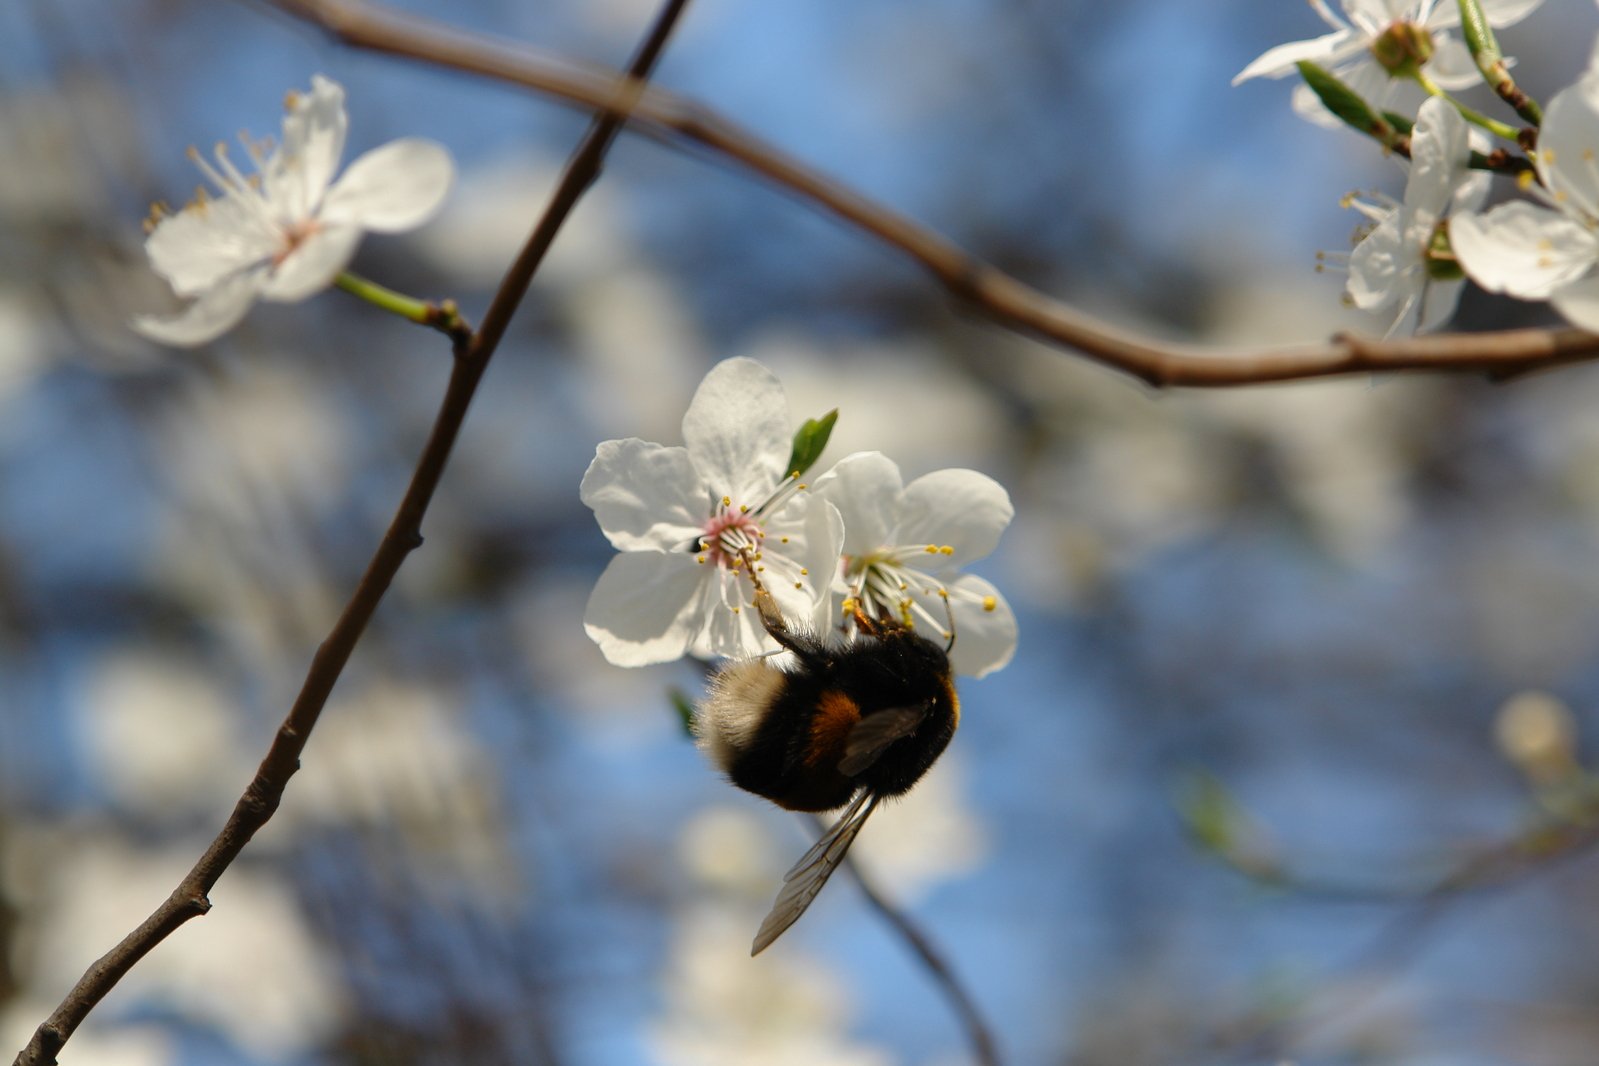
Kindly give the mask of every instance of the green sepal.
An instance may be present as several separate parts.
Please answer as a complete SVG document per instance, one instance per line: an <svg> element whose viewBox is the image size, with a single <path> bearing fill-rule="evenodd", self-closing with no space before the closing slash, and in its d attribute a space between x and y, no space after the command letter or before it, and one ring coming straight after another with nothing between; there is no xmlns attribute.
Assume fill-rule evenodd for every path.
<svg viewBox="0 0 1599 1066"><path fill-rule="evenodd" d="M1535 128L1542 126L1543 115L1540 105L1520 88L1511 76L1508 67L1479 0L1458 0L1462 33L1474 62L1486 83L1527 122Z"/></svg>
<svg viewBox="0 0 1599 1066"><path fill-rule="evenodd" d="M836 408L818 419L808 419L795 434L791 453L786 470L789 476L796 477L803 475L820 457L827 444L838 416Z"/></svg>
<svg viewBox="0 0 1599 1066"><path fill-rule="evenodd" d="M1503 58L1488 20L1478 0L1458 0L1462 33L1468 48L1479 69L1485 71Z"/></svg>
<svg viewBox="0 0 1599 1066"><path fill-rule="evenodd" d="M697 737L696 724L696 711L695 704L682 689L674 686L667 689L667 699L679 718L684 734L691 739Z"/></svg>
<svg viewBox="0 0 1599 1066"><path fill-rule="evenodd" d="M1375 138L1390 148L1394 147L1398 136L1394 128L1351 88L1325 68L1309 61L1301 61L1296 65L1307 85L1333 114L1346 124L1362 133Z"/></svg>

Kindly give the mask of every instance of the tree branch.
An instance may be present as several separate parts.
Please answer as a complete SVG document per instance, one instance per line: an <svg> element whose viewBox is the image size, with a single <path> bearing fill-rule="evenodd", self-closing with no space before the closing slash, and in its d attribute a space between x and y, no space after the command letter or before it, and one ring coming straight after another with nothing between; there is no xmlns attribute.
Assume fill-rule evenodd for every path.
<svg viewBox="0 0 1599 1066"><path fill-rule="evenodd" d="M282 11L318 25L351 46L405 57L518 85L629 122L641 132L670 144L704 149L918 262L958 301L1007 328L1068 350L1156 386L1225 387L1374 372L1423 371L1475 372L1501 378L1599 356L1599 336L1575 329L1532 329L1386 340L1339 336L1325 343L1282 349L1227 350L1164 344L1111 327L1050 297L968 253L934 231L856 193L700 105L596 65L576 63L361 0L267 0Z"/></svg>
<svg viewBox="0 0 1599 1066"><path fill-rule="evenodd" d="M904 940L945 994L966 1031L977 1062L982 1066L999 1066L1001 1061L991 1032L973 1000L957 976L923 932L911 919L879 892L851 857L846 856L843 865L855 880L869 904ZM817 825L825 830L825 824L818 818Z"/></svg>
<svg viewBox="0 0 1599 1066"><path fill-rule="evenodd" d="M411 551L422 544L421 525L484 372L555 235L578 200L600 172L603 158L620 125L612 114L596 119L569 161L557 189L516 261L506 273L479 330L454 345L455 361L441 405L401 503L342 614L314 656L300 692L252 780L220 833L170 896L146 920L88 970L17 1056L14 1066L54 1066L55 1057L87 1015L138 961L187 921L209 911L208 893L257 831L272 818L327 699L391 581ZM648 75L688 0L667 0L628 69L639 78Z"/></svg>

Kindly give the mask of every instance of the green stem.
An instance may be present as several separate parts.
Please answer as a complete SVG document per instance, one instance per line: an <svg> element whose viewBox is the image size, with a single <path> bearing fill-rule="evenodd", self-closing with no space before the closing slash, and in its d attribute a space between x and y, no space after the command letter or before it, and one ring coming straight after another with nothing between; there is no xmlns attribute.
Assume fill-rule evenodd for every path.
<svg viewBox="0 0 1599 1066"><path fill-rule="evenodd" d="M1518 131L1508 124L1486 116L1453 98L1429 78L1424 72L1418 71L1414 78L1424 91L1449 103L1468 121L1499 137L1514 143L1518 143Z"/></svg>
<svg viewBox="0 0 1599 1066"><path fill-rule="evenodd" d="M461 316L454 300L448 299L438 303L420 300L395 291L347 271L341 273L334 281L338 287L378 307L408 320L437 330L458 341L470 340L472 330Z"/></svg>
<svg viewBox="0 0 1599 1066"><path fill-rule="evenodd" d="M382 309L419 324L431 325L436 317L438 309L427 302L407 296L347 271L339 274L335 281L337 287Z"/></svg>

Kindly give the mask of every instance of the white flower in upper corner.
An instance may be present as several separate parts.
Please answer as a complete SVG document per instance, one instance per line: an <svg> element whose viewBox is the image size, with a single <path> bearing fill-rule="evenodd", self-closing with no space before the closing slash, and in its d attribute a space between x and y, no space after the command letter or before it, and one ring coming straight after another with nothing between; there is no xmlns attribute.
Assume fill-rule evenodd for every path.
<svg viewBox="0 0 1599 1066"><path fill-rule="evenodd" d="M257 299L295 303L329 286L351 259L364 231L399 232L420 226L439 209L454 177L449 152L434 142L416 138L399 139L362 154L334 181L348 125L342 86L318 74L309 93L289 94L281 145L245 143L259 173L246 176L231 162L224 144L216 146L214 166L192 147L189 155L218 193L213 197L202 189L195 200L173 215L156 208L145 247L153 266L180 297L193 301L174 316L136 316L133 328L153 340L180 346L196 346L217 338L238 322Z"/></svg>
<svg viewBox="0 0 1599 1066"><path fill-rule="evenodd" d="M686 447L669 447L633 438L602 442L579 491L619 555L612 559L593 590L585 613L584 628L610 662L627 667L670 661L687 654L702 658L753 656L778 649L752 608L753 586L743 566L752 561L786 620L814 630L826 623L829 581L837 568L843 532L838 510L786 473L794 432L782 386L771 372L753 360L737 357L714 366L697 390L682 423Z"/></svg>
<svg viewBox="0 0 1599 1066"><path fill-rule="evenodd" d="M1479 208L1489 192L1490 177L1486 172L1469 170L1471 139L1467 125L1456 109L1439 98L1429 98L1422 106L1411 135L1411 160L1403 202L1351 199L1347 202L1376 223L1356 246L1349 258L1348 296L1356 307L1375 312L1398 307L1389 335L1409 319L1418 331L1437 327L1452 314L1464 283L1460 269L1448 247L1444 220L1452 213L1466 213Z"/></svg>
<svg viewBox="0 0 1599 1066"><path fill-rule="evenodd" d="M836 505L844 520L843 568L834 592L854 599L869 618L887 617L928 628L947 639L952 616L955 638L950 660L955 672L979 677L1005 666L1014 654L1018 626L1009 605L988 581L958 570L990 554L1013 516L1013 507L1003 487L985 475L966 469L947 469L925 475L904 486L898 466L878 451L847 456L815 482L815 493Z"/></svg>
<svg viewBox="0 0 1599 1066"><path fill-rule="evenodd" d="M1409 64L1424 65L1430 79L1445 89L1464 89L1481 80L1466 45L1451 32L1460 22L1457 0L1340 0L1343 16L1333 12L1327 0L1310 0L1311 7L1334 31L1321 37L1278 46L1259 56L1232 80L1234 85L1256 77L1278 78L1296 73L1299 61L1310 61L1328 69L1373 107L1381 110L1391 97L1394 79ZM1544 0L1478 0L1491 27L1513 25L1535 10ZM1325 126L1342 126L1308 87L1300 83L1293 92L1293 107L1301 116Z"/></svg>
<svg viewBox="0 0 1599 1066"><path fill-rule="evenodd" d="M1466 274L1486 290L1528 300L1548 300L1570 322L1585 329L1599 331L1599 165L1599 70L1592 70L1578 82L1555 96L1547 107L1534 160L1543 187L1529 187L1548 207L1517 200L1496 206L1484 214L1456 216L1449 225L1451 244Z"/></svg>

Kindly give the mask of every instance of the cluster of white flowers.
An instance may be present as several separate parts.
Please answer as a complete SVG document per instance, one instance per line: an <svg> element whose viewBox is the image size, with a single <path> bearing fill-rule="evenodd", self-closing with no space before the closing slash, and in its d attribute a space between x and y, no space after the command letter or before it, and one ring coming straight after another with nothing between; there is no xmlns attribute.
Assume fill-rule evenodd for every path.
<svg viewBox="0 0 1599 1066"><path fill-rule="evenodd" d="M1542 111L1508 80L1509 60L1500 56L1491 29L1512 25L1538 9L1543 0L1341 0L1342 16L1322 0L1311 4L1335 32L1272 49L1245 68L1234 81L1303 73L1295 98L1296 110L1323 124L1347 123L1409 153L1409 175L1403 200L1349 197L1348 203L1370 219L1349 258L1348 300L1362 309L1395 313L1392 330L1406 324L1427 330L1451 316L1465 277L1489 291L1548 303L1579 328L1599 330L1599 51L1576 83L1556 94ZM1489 80L1516 109L1520 127L1490 118L1459 102L1445 91ZM1396 86L1409 81L1428 94L1407 133L1404 117L1387 110ZM1514 200L1481 212L1494 172L1515 176L1517 186L1538 201Z"/></svg>
<svg viewBox="0 0 1599 1066"><path fill-rule="evenodd" d="M771 372L750 358L734 358L716 365L700 385L683 420L684 447L670 447L633 438L603 442L583 480L580 494L619 553L603 573L589 601L584 626L609 661L625 667L659 663L682 657L750 657L778 650L753 608L752 567L790 624L849 637L847 603L873 618L886 617L948 637L951 625L957 637L950 659L956 672L980 677L1007 664L1014 650L1018 630L1010 607L989 582L960 570L991 552L1014 513L1007 494L995 480L968 469L939 470L904 485L897 465L879 452L856 453L808 484L789 468L794 431L782 386Z"/></svg>

